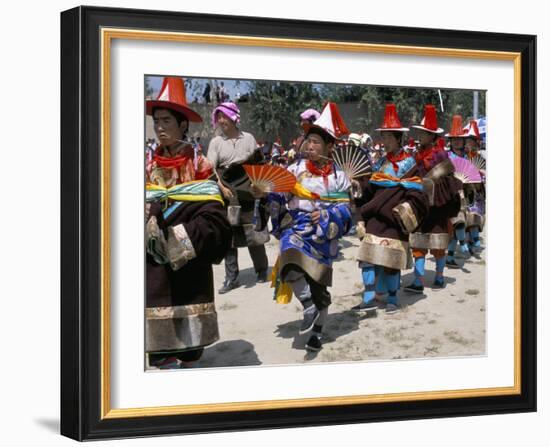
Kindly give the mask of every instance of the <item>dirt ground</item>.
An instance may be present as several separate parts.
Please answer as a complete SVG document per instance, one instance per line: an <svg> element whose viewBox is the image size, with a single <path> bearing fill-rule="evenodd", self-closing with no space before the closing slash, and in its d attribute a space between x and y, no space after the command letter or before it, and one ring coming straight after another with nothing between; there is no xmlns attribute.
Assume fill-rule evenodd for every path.
<svg viewBox="0 0 550 447"><path fill-rule="evenodd" d="M309 335L299 335L298 330L302 317L302 307L295 297L288 305L277 304L273 299L273 291L269 284L256 284L250 257L246 249L239 249L240 287L224 295L216 295L216 305L218 313L221 339L206 349L202 358L192 368L230 366L288 364L310 362L331 362L481 355L485 354L486 343L485 261L483 252L478 258L458 259L463 268L445 271L446 289L435 291L431 289L436 264L429 255L426 264L426 287L423 295L410 294L400 290L398 294L401 309L397 314L387 315L382 309L362 317L349 310L361 301L363 286L356 258L359 242L355 236L347 236L341 242L341 256L334 264L332 300L324 330L323 349L316 353L307 352L304 346ZM266 246L271 267L277 257L278 243L274 238ZM224 277L224 263L214 266L216 291L221 287ZM411 269L402 275L402 284L409 284L414 277Z"/></svg>

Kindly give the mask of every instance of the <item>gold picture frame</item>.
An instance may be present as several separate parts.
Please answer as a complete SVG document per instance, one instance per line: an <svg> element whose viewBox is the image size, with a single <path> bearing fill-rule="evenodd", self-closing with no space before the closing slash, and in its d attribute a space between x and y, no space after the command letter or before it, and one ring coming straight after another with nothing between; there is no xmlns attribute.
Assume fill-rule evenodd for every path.
<svg viewBox="0 0 550 447"><path fill-rule="evenodd" d="M220 17L193 14L126 11L81 7L62 13L62 30L73 43L62 46L62 119L70 121L72 129L62 140L62 171L87 172L83 178L63 178L63 191L78 184L81 196L65 197L71 205L62 211L62 221L73 226L68 230L73 238L63 242L62 253L66 263L78 260L80 271L89 272L84 281L82 276L73 277L75 267L64 264L62 293L63 317L62 338L63 370L62 403L62 433L77 440L154 434L309 425L321 410L331 409L331 419L321 419L324 424L414 417L446 416L479 413L475 408L482 403L486 413L505 411L534 411L535 384L534 323L534 305L528 296L535 288L536 264L533 178L524 174L535 171L535 143L528 133L534 122L534 36L437 31L438 46L427 45L436 30L423 30L423 38L405 29L392 42L380 43L380 28L363 25L333 24L326 38L317 38L327 24L311 22L281 21L271 19L233 18L225 17L227 29L219 28ZM274 400L133 408L112 408L111 403L110 297L111 273L110 245L111 185L111 47L115 39L166 42L312 50L511 61L514 67L514 314L514 385L508 387L386 394ZM258 29L267 23L279 28L280 36L258 36ZM101 119L84 135L77 131L94 120L94 110ZM93 233L85 243L81 243L83 226L95 226ZM216 425L216 418L222 413L231 418L229 423ZM80 335L78 343L65 339L76 331ZM297 423L289 424L284 412L295 415ZM94 252L85 263L81 258L94 247ZM90 66L98 62L99 70L93 75ZM358 40L350 42L348 32L353 31ZM99 281L95 287L89 284L95 276ZM381 27L390 35L393 27ZM474 33L477 48L471 48ZM238 27L242 32L235 34L233 27ZM84 166L83 162L92 159L92 163ZM82 99L89 101L82 108Z"/></svg>

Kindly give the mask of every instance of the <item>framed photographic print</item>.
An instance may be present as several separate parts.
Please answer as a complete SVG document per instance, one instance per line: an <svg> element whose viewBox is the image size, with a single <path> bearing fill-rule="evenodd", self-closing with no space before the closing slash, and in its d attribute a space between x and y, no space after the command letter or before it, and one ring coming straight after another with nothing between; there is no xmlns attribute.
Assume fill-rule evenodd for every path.
<svg viewBox="0 0 550 447"><path fill-rule="evenodd" d="M62 347L61 433L78 440L319 425L536 411L536 178L535 36L136 10L80 7L61 13Z"/></svg>

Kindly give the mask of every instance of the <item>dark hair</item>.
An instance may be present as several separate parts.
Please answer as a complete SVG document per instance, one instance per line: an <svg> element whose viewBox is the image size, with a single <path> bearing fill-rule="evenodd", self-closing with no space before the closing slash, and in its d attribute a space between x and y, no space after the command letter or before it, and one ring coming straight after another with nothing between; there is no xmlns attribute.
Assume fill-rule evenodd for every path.
<svg viewBox="0 0 550 447"><path fill-rule="evenodd" d="M432 137L432 142L435 143L437 142L439 135L437 133L429 132Z"/></svg>
<svg viewBox="0 0 550 447"><path fill-rule="evenodd" d="M465 139L460 137L449 137L451 149L452 151L457 150L465 150L466 145L465 144ZM458 140L462 141L462 145L459 147L458 148L454 147L453 148L452 141L454 140Z"/></svg>
<svg viewBox="0 0 550 447"><path fill-rule="evenodd" d="M188 125L189 123L189 119L184 114L168 108L162 107L153 107L152 111L152 115L154 119L155 112L158 110L164 110L168 111L176 120L179 127L183 121L187 122Z"/></svg>
<svg viewBox="0 0 550 447"><path fill-rule="evenodd" d="M452 140L463 141L461 142L465 143L465 138L457 136L452 136L448 137L450 142L454 141Z"/></svg>
<svg viewBox="0 0 550 447"><path fill-rule="evenodd" d="M404 131L385 130L384 133L392 134L398 142L400 144L402 144L405 133Z"/></svg>
<svg viewBox="0 0 550 447"><path fill-rule="evenodd" d="M310 135L311 134L315 134L320 136L326 145L327 144L334 144L335 142L335 138L322 129L317 127L311 127L307 133L306 137Z"/></svg>

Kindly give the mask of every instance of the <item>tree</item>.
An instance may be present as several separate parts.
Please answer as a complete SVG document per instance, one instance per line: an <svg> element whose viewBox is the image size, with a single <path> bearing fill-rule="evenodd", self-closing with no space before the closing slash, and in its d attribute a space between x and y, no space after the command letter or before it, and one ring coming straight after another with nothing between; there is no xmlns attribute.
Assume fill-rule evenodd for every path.
<svg viewBox="0 0 550 447"><path fill-rule="evenodd" d="M320 88L322 98L340 104L352 102L356 102L358 111L356 118L348 123L351 129L366 129L371 131L379 126L382 120L385 104L391 102L396 103L399 116L403 125L407 127L422 120L425 104L434 104L438 110L439 126L448 129L452 120L452 115L461 114L465 122L473 116L473 92L468 90L402 87L386 87L355 85L324 84ZM479 116L485 115L485 91L479 91ZM440 109L443 103L443 110Z"/></svg>
<svg viewBox="0 0 550 447"><path fill-rule="evenodd" d="M319 93L312 84L268 81L249 81L250 93L250 121L263 133L262 138L273 142L279 135L283 142L287 142L299 133L299 114L308 108L315 108L319 110L322 104Z"/></svg>
<svg viewBox="0 0 550 447"><path fill-rule="evenodd" d="M145 77L145 96L148 97L152 97L154 91L151 85L150 79L149 77Z"/></svg>

